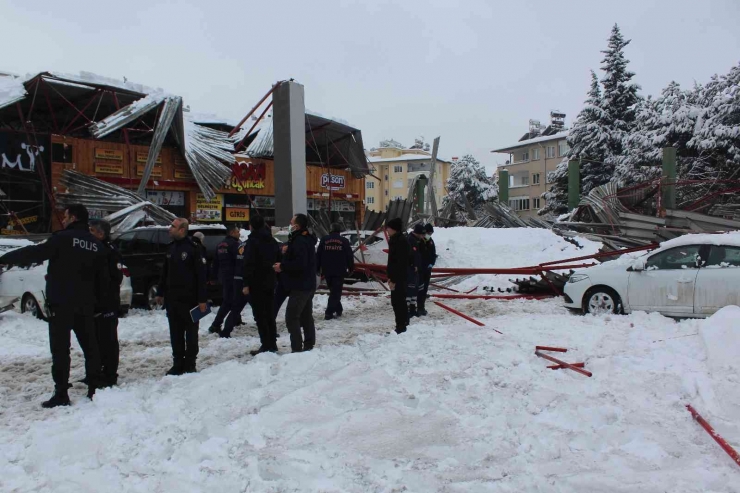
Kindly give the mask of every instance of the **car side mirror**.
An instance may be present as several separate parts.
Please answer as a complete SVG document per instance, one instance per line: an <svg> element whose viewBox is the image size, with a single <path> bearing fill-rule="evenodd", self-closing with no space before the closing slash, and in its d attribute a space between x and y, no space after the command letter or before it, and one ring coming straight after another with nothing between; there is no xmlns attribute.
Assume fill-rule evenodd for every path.
<svg viewBox="0 0 740 493"><path fill-rule="evenodd" d="M640 272L645 270L645 262L643 259L639 259L635 261L634 261L632 265L627 269L630 272Z"/></svg>

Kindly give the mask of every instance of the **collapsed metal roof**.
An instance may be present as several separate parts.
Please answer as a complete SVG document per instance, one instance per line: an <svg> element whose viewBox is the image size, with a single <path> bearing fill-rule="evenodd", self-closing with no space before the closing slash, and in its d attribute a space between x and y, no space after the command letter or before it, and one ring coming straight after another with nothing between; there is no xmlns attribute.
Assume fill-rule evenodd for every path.
<svg viewBox="0 0 740 493"><path fill-rule="evenodd" d="M78 75L57 74L44 72L26 78L9 76L0 77L0 128L5 127L18 131L30 131L84 137L91 135L97 139L108 139L116 132L127 130L124 136L127 142L149 145L150 149L138 192L142 196L163 144L169 143L180 150L202 193L211 199L228 179L235 159L232 153L234 140L225 132L193 122L184 111L181 97L126 81L118 81L84 72Z"/></svg>

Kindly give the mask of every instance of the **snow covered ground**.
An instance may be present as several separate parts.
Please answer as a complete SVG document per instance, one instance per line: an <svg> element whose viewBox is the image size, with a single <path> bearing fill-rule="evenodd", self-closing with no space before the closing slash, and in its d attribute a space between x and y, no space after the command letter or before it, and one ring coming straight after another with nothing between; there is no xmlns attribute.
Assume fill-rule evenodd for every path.
<svg viewBox="0 0 740 493"><path fill-rule="evenodd" d="M15 313L0 314L0 490L5 491L280 492L284 491L361 492L551 491L556 492L740 492L737 466L694 421L684 407L689 402L733 445L740 446L740 365L736 356L740 308L730 306L708 320L675 321L656 314L602 317L575 316L560 307L560 301L453 301L448 303L487 324L479 328L431 304L428 317L414 322L406 335L386 334L394 324L387 298L348 299L343 320L319 321L327 297L318 296L314 308L319 329L317 350L305 354L289 355L283 322L280 355L247 356L258 343L253 323L236 330L234 339L224 341L206 333L211 320L202 322L199 374L164 378L171 361L166 321L161 312L136 311L121 321L122 361L120 388L100 391L91 403L79 385L72 391L73 407L45 411L39 405L52 391L46 324ZM567 347L566 362L584 361L593 379L565 370L550 370L533 352L535 344ZM513 266L583 254L562 251L557 241L540 255L525 251ZM478 231L468 229L469 242L460 241L453 252L462 262L475 251ZM82 378L82 357L74 343L73 378ZM492 251L486 266L498 265L504 254ZM498 230L503 245L508 232Z"/></svg>

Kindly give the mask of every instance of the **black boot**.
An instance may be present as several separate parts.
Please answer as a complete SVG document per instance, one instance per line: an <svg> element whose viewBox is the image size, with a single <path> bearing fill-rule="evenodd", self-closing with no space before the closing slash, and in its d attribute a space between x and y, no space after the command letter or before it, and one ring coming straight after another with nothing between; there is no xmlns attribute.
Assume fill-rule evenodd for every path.
<svg viewBox="0 0 740 493"><path fill-rule="evenodd" d="M332 313L326 313L325 315L325 319L323 320L329 321L327 320L332 320L334 317Z"/></svg>
<svg viewBox="0 0 740 493"><path fill-rule="evenodd" d="M88 387L87 395L88 399L93 400L93 396L95 395L96 387L93 385L89 386Z"/></svg>
<svg viewBox="0 0 740 493"><path fill-rule="evenodd" d="M408 307L408 311L409 319L417 316L417 312L416 305L409 305Z"/></svg>
<svg viewBox="0 0 740 493"><path fill-rule="evenodd" d="M172 367L167 371L166 375L178 376L183 374L184 372L184 367L183 362L179 361L175 361Z"/></svg>
<svg viewBox="0 0 740 493"><path fill-rule="evenodd" d="M424 306L422 305L418 307L417 314L420 318L422 316L427 316L428 314Z"/></svg>
<svg viewBox="0 0 740 493"><path fill-rule="evenodd" d="M219 334L221 332L221 328L218 326L212 325L208 330L209 333Z"/></svg>
<svg viewBox="0 0 740 493"><path fill-rule="evenodd" d="M260 346L259 348L255 350L251 350L250 353L251 356L255 356L264 352L267 352L267 350L264 346Z"/></svg>
<svg viewBox="0 0 740 493"><path fill-rule="evenodd" d="M231 336L230 332L221 331L218 333L220 338L231 338Z"/></svg>
<svg viewBox="0 0 740 493"><path fill-rule="evenodd" d="M183 373L195 373L197 372L196 363L195 361L186 361L184 366Z"/></svg>
<svg viewBox="0 0 740 493"><path fill-rule="evenodd" d="M49 400L42 403L42 408L52 408L60 406L67 406L71 405L69 397L66 391L55 391L53 395Z"/></svg>
<svg viewBox="0 0 740 493"><path fill-rule="evenodd" d="M406 332L406 327L397 327L395 330L396 333L399 334Z"/></svg>

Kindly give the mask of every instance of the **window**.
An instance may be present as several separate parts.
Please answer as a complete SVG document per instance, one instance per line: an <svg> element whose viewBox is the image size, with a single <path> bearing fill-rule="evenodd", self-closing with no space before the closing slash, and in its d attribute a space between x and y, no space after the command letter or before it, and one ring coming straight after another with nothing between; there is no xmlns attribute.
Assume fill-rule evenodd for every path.
<svg viewBox="0 0 740 493"><path fill-rule="evenodd" d="M366 197L366 204L374 204L374 197Z"/></svg>
<svg viewBox="0 0 740 493"><path fill-rule="evenodd" d="M386 173L384 178L386 182L390 179L389 178L388 173L387 175Z"/></svg>
<svg viewBox="0 0 740 493"><path fill-rule="evenodd" d="M403 188L403 182L402 180L398 180L393 182L393 188Z"/></svg>
<svg viewBox="0 0 740 493"><path fill-rule="evenodd" d="M402 173L403 171L403 166L401 165L395 165L394 168L394 173Z"/></svg>
<svg viewBox="0 0 740 493"><path fill-rule="evenodd" d="M740 267L740 247L720 246L712 246L706 265L708 267L720 267L724 268L731 267Z"/></svg>
<svg viewBox="0 0 740 493"><path fill-rule="evenodd" d="M386 198L389 194L388 190L385 190L384 196L385 194Z"/></svg>
<svg viewBox="0 0 740 493"><path fill-rule="evenodd" d="M509 199L509 205L512 209L516 211L529 210L529 206L530 200L528 197L524 197L520 198Z"/></svg>
<svg viewBox="0 0 740 493"><path fill-rule="evenodd" d="M532 160L539 160L540 158L540 149L538 148L536 148L532 150Z"/></svg>
<svg viewBox="0 0 740 493"><path fill-rule="evenodd" d="M555 158L555 147L553 146L547 146L546 149L546 158Z"/></svg>
<svg viewBox="0 0 740 493"><path fill-rule="evenodd" d="M523 153L522 152L522 156L521 161L528 161L529 159L529 153L528 151Z"/></svg>
<svg viewBox="0 0 740 493"><path fill-rule="evenodd" d="M536 197L532 198L532 205L533 209L535 209L539 210L540 208L540 197Z"/></svg>
<svg viewBox="0 0 740 493"><path fill-rule="evenodd" d="M521 185L524 186L528 186L529 184L529 177L528 175L526 176L522 176L521 179Z"/></svg>
<svg viewBox="0 0 740 493"><path fill-rule="evenodd" d="M366 188L369 189L374 189L375 187L374 188L375 183L372 181L367 181L366 184Z"/></svg>
<svg viewBox="0 0 740 493"><path fill-rule="evenodd" d="M689 245L691 246L676 247L656 254L647 259L646 266L646 270L671 270L696 268L701 246L699 245Z"/></svg>
<svg viewBox="0 0 740 493"><path fill-rule="evenodd" d="M567 142L563 141L564 142L559 142L558 147L559 156L562 157L566 156L570 149L568 145L567 146Z"/></svg>
<svg viewBox="0 0 740 493"><path fill-rule="evenodd" d="M535 185L541 184L540 183L540 174L538 173L536 173L532 175L532 184Z"/></svg>

